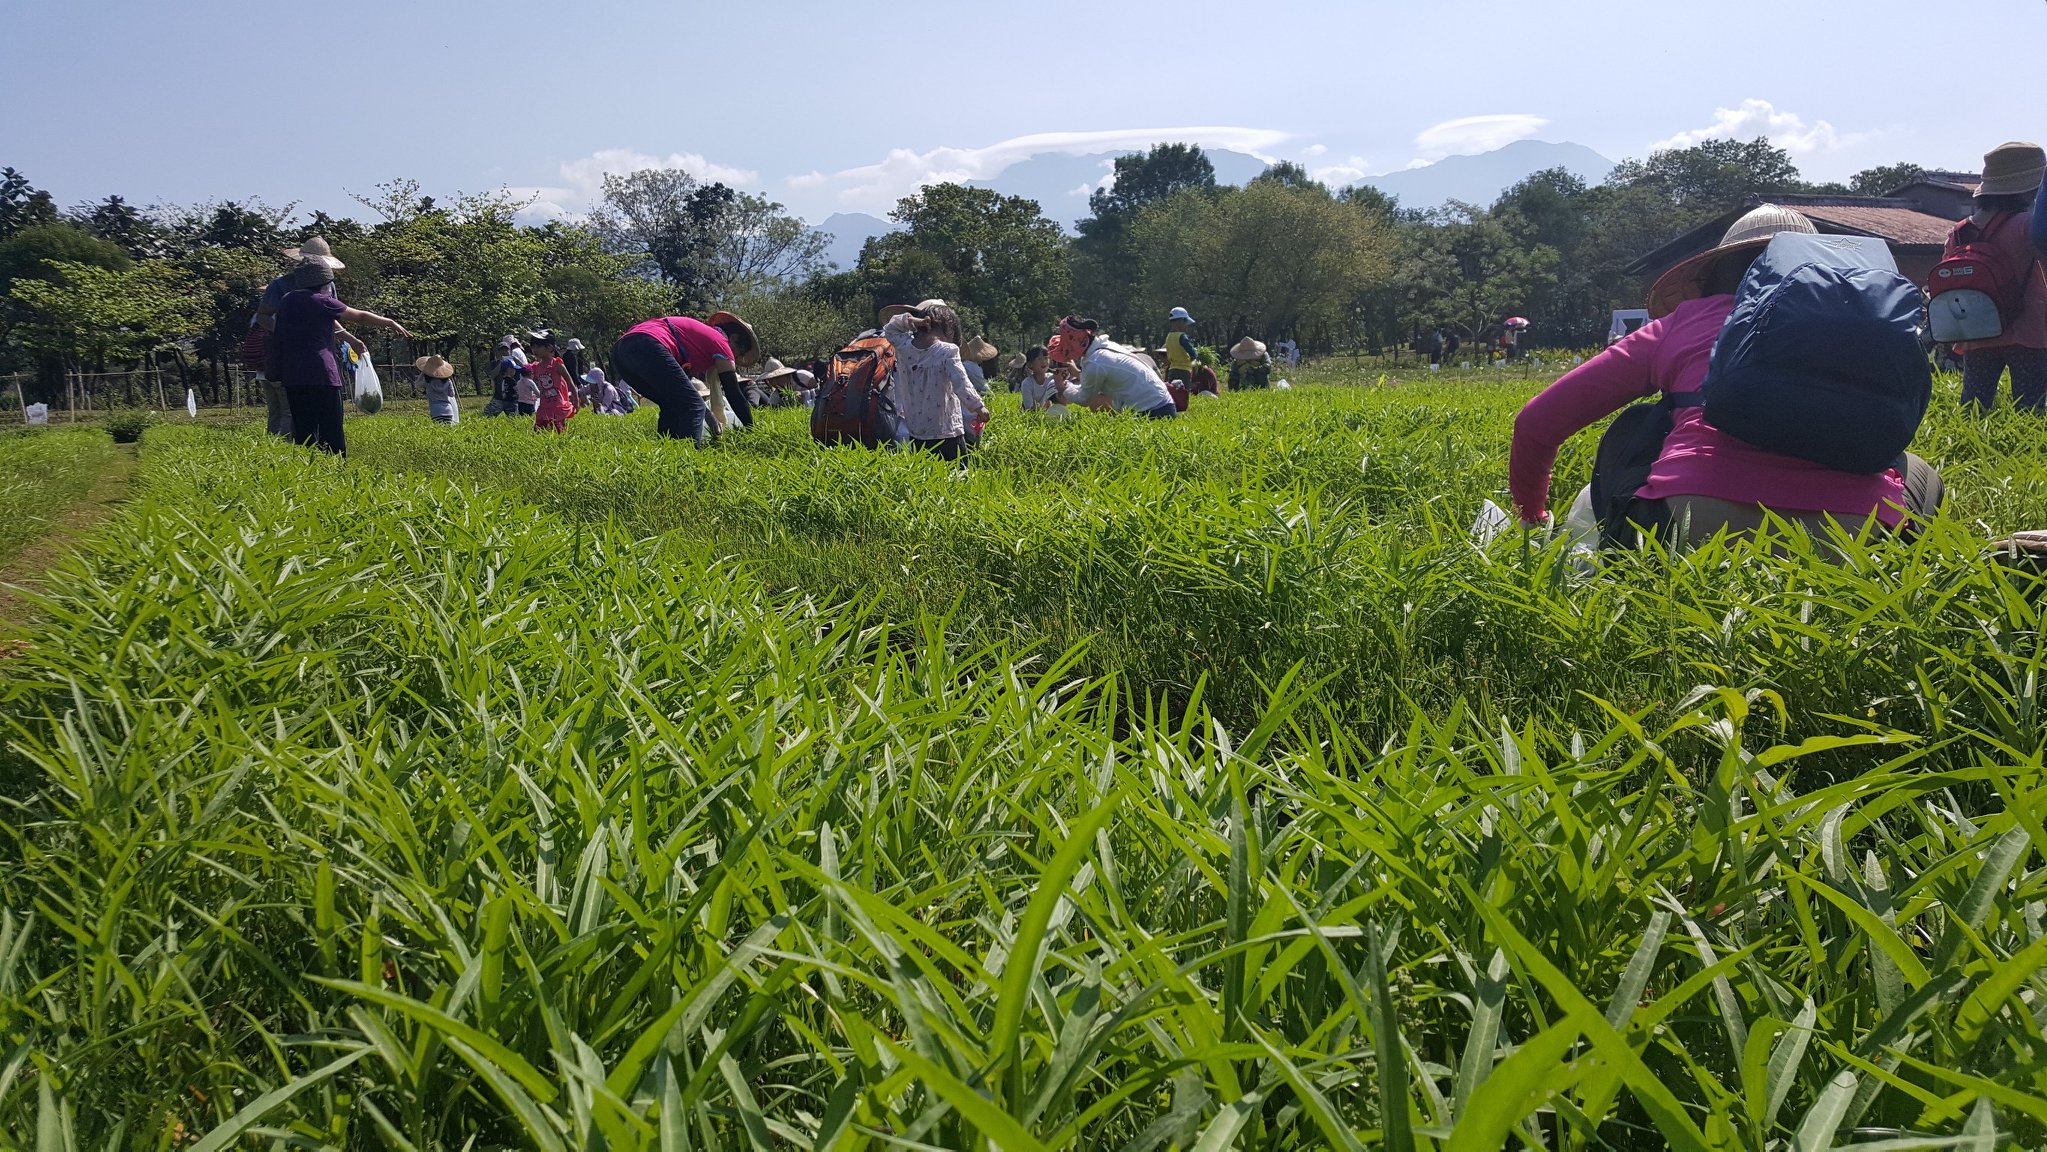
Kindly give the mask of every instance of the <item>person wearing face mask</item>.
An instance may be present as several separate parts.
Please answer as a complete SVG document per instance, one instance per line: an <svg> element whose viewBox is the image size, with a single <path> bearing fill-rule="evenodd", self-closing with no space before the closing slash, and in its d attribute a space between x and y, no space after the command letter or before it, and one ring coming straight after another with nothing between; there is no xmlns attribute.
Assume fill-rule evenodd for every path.
<svg viewBox="0 0 2047 1152"><path fill-rule="evenodd" d="M1173 419L1179 414L1175 400L1151 359L1110 341L1094 320L1070 316L1063 319L1049 351L1053 359L1076 366L1080 398L1094 411L1134 412L1151 419Z"/></svg>

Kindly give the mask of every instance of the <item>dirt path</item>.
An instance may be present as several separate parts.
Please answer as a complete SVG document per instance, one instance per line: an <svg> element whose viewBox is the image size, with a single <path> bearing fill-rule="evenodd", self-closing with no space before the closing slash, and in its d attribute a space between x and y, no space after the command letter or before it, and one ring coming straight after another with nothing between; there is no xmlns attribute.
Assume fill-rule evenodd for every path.
<svg viewBox="0 0 2047 1152"><path fill-rule="evenodd" d="M13 560L0 567L0 634L20 631L29 624L29 604L25 593L38 587L48 572L73 548L127 499L138 464L138 445L117 445L114 458L107 468L101 472L83 498L67 507L52 523L51 529L16 555Z"/></svg>

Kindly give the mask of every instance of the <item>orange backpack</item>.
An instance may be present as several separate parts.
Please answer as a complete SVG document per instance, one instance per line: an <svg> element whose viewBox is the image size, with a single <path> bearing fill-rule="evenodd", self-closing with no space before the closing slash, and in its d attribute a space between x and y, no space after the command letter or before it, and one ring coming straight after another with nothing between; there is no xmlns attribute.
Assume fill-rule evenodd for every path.
<svg viewBox="0 0 2047 1152"><path fill-rule="evenodd" d="M898 414L892 392L895 357L893 345L881 333L869 331L835 353L822 380L812 409L811 426L813 438L825 445L856 443L870 449L894 441Z"/></svg>

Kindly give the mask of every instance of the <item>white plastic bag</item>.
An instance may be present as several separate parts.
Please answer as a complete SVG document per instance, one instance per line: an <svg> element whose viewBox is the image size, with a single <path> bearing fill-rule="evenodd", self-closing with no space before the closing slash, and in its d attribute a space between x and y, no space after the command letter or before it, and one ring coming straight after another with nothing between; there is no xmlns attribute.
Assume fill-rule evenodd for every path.
<svg viewBox="0 0 2047 1152"><path fill-rule="evenodd" d="M27 404L25 411L25 423L30 426L47 426L49 422L49 406L45 403Z"/></svg>
<svg viewBox="0 0 2047 1152"><path fill-rule="evenodd" d="M358 410L366 414L373 414L381 409L384 397L380 381L370 357L358 355L355 366L355 402Z"/></svg>
<svg viewBox="0 0 2047 1152"><path fill-rule="evenodd" d="M186 400L186 408L189 417L196 418L197 412L196 396L193 389L188 388Z"/></svg>
<svg viewBox="0 0 2047 1152"><path fill-rule="evenodd" d="M1472 542L1482 548L1488 547L1501 533L1513 525L1513 519L1491 499L1487 499L1483 504L1470 531Z"/></svg>
<svg viewBox="0 0 2047 1152"><path fill-rule="evenodd" d="M1291 390L1291 385L1287 379L1283 378L1274 383L1273 388L1279 390Z"/></svg>

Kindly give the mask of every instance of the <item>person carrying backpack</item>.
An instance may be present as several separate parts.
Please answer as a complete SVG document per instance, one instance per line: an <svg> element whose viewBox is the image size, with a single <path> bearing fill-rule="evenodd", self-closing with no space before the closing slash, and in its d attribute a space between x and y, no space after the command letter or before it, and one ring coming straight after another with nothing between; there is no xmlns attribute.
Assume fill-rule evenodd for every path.
<svg viewBox="0 0 2047 1152"><path fill-rule="evenodd" d="M2014 142L2001 145L1984 156L1983 180L1976 193L1974 213L1951 230L1941 264L1937 266L1928 286L1936 338L1947 314L1945 291L1963 283L1992 320L1984 330L1997 332L1992 337L1956 342L1963 364L1962 400L1986 412L1995 406L2001 379L2010 370L2014 406L2028 412L2047 412L2047 279L2030 235L2028 212L2047 172L2047 152L2034 143Z"/></svg>
<svg viewBox="0 0 2047 1152"><path fill-rule="evenodd" d="M1930 374L1916 348L1917 287L1890 272L1864 268L1834 282L1804 275L1810 264L1771 284L1818 288L1804 296L1773 301L1781 318L1815 307L1849 322L1872 315L1882 319L1844 345L1821 327L1789 332L1789 352L1758 317L1773 300L1742 296L1747 275L1778 235L1790 233L1824 247L1810 221L1792 209L1767 204L1738 219L1717 247L1670 268L1649 293L1653 320L1569 373L1527 403L1516 418L1510 458L1510 490L1521 520L1530 526L1548 524L1551 472L1558 448L1571 436L1634 402L1661 394L1663 401L1629 408L1602 437L1592 486L1578 495L1571 520L1596 519L1603 542L1613 547L1637 544L1636 526L1666 528L1672 537L1694 544L1724 529L1749 533L1763 527L1769 513L1818 531L1831 520L1854 532L1872 517L1892 529L1933 511L1942 497L1939 478L1926 463L1864 430L1871 415L1903 410L1892 422L1916 426L1926 395L1908 395L1889 407L1859 394L1844 404L1831 401L1836 370L1899 385L1900 393L1930 388ZM1822 417L1774 421L1777 432L1812 440L1819 456L1843 443L1884 452L1893 466L1854 459L1855 470L1760 446L1714 424L1715 403L1751 401L1758 390L1832 410ZM1723 374L1768 350L1791 361L1760 365L1766 380L1724 378L1720 395L1708 388L1718 346ZM1857 359L1865 346L1882 358L1874 367ZM1751 422L1739 425L1755 439L1766 439ZM1732 427L1741 413L1730 409L1720 419ZM1880 299L1863 300L1863 285Z"/></svg>

